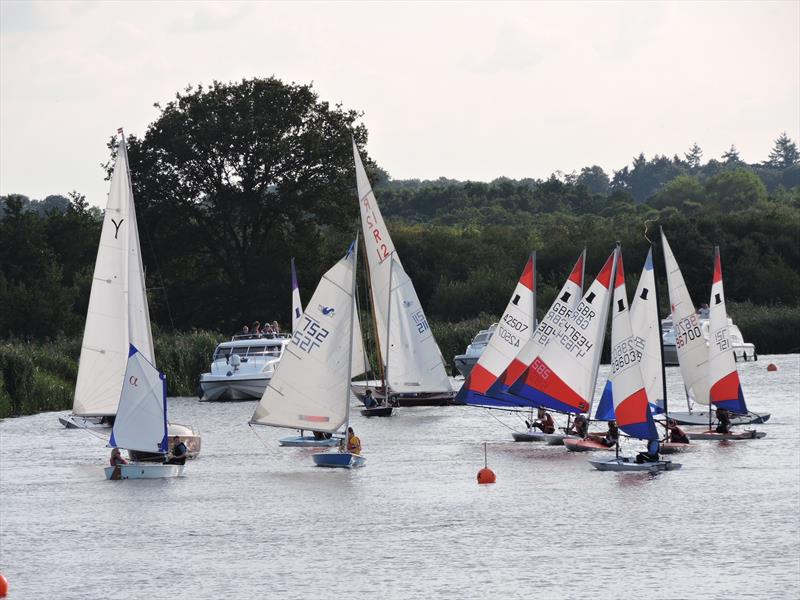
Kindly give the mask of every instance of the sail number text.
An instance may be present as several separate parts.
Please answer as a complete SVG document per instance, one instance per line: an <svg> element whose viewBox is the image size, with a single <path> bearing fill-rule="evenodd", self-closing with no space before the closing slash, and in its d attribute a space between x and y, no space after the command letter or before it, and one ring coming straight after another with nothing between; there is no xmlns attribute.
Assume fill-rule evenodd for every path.
<svg viewBox="0 0 800 600"><path fill-rule="evenodd" d="M362 199L362 203L364 208L364 222L367 228L371 233L374 239L375 245L375 249L379 262L381 262L390 256L387 244L383 240L381 236L381 229L379 226L379 220L370 203L369 194Z"/></svg>
<svg viewBox="0 0 800 600"><path fill-rule="evenodd" d="M615 374L631 366L639 363L641 359L645 341L638 337L631 337L624 340L612 348L611 357L612 372Z"/></svg>
<svg viewBox="0 0 800 600"><path fill-rule="evenodd" d="M675 328L676 348L683 348L687 343L696 339L702 339L702 335L697 314L693 314L688 317L682 319L675 324Z"/></svg>
<svg viewBox="0 0 800 600"><path fill-rule="evenodd" d="M295 331L292 337L292 341L297 345L299 349L309 353L315 348L319 347L329 335L329 331L318 322L304 313L303 318L304 323L302 327Z"/></svg>

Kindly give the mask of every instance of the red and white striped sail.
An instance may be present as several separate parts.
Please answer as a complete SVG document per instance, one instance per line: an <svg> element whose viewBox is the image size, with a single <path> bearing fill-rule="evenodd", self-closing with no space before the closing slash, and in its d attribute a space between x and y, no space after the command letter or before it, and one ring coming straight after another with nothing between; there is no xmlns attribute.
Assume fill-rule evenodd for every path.
<svg viewBox="0 0 800 600"><path fill-rule="evenodd" d="M610 379L612 386L615 416L618 425L626 434L642 439L658 439L658 433L654 424L640 367L641 349L637 339L632 332L625 283L625 278L621 251L618 252L612 309L611 370Z"/></svg>
<svg viewBox="0 0 800 600"><path fill-rule="evenodd" d="M532 405L546 407L563 412L584 413L590 409L604 340L617 249L607 260L601 271L575 309L560 336L551 340L525 373L524 377L512 386L512 393L526 398Z"/></svg>
<svg viewBox="0 0 800 600"><path fill-rule="evenodd" d="M491 339L467 378L455 399L456 403L487 405L495 405L499 402L486 396L489 388L509 365L524 345L533 337L535 322L535 256L531 255L518 281L505 310Z"/></svg>
<svg viewBox="0 0 800 600"><path fill-rule="evenodd" d="M576 262L568 278L545 315L531 337L488 390L488 394L498 400L498 404L507 405L530 405L521 397L515 397L509 388L523 376L526 370L546 346L551 339L560 335L572 312L580 300L582 294L585 256L585 249Z"/></svg>
<svg viewBox="0 0 800 600"><path fill-rule="evenodd" d="M709 308L709 374L710 400L716 406L727 409L734 413L743 414L748 413L735 363L729 329L723 286L722 273L719 247L715 247L715 259L713 280Z"/></svg>
<svg viewBox="0 0 800 600"><path fill-rule="evenodd" d="M655 274L651 249L648 253L638 284L634 297L630 305L630 320L632 332L636 339L638 348L641 353L640 367L651 408L655 414L664 412L665 401L662 362L662 341L660 327L660 319L655 284Z"/></svg>
<svg viewBox="0 0 800 600"><path fill-rule="evenodd" d="M678 265L662 229L661 233L673 323L675 331L676 349L681 372L687 392L693 401L702 404L709 404L708 361L708 348L702 332L699 319Z"/></svg>

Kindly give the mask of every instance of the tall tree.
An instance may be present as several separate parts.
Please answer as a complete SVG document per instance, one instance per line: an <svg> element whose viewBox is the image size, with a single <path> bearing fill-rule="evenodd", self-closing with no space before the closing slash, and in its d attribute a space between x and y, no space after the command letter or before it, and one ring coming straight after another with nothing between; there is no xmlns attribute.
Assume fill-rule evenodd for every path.
<svg viewBox="0 0 800 600"><path fill-rule="evenodd" d="M144 257L159 288L161 277L171 282L168 294L180 327L216 324L225 310L231 326L245 320L270 318L285 322L288 317L289 260L293 253L313 282L329 257L322 255L324 237L343 232L354 234L357 211L351 135L362 145L366 139L366 128L355 123L360 114L320 100L310 85L286 84L272 77L186 89L161 109L161 114L149 127L143 139L129 138L129 152L135 197L139 212ZM183 300L200 292L207 300L204 308ZM182 308L195 305L193 312Z"/></svg>
<svg viewBox="0 0 800 600"><path fill-rule="evenodd" d="M722 154L722 158L726 164L737 164L742 162L738 151L733 143L729 150Z"/></svg>
<svg viewBox="0 0 800 600"><path fill-rule="evenodd" d="M791 140L784 131L775 141L773 148L769 155L768 166L776 168L787 168L800 163L800 155L796 143Z"/></svg>
<svg viewBox="0 0 800 600"><path fill-rule="evenodd" d="M690 149L688 153L685 154L686 161L691 169L696 169L700 167L703 153L699 145L695 142Z"/></svg>

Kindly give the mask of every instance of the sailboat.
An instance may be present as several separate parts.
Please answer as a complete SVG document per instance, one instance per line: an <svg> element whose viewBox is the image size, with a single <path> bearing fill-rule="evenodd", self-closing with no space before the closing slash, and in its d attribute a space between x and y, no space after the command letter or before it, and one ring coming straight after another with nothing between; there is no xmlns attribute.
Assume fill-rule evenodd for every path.
<svg viewBox="0 0 800 600"><path fill-rule="evenodd" d="M363 373L363 364L353 367L363 354L355 347L356 332L361 338L357 327L355 290L356 276L356 242L352 243L346 255L324 274L304 312L292 340L252 416L250 424L321 432L346 438L349 425L350 409L350 384L354 370ZM342 450L338 452L313 454L315 465L350 468L364 465L365 460L363 456Z"/></svg>
<svg viewBox="0 0 800 600"><path fill-rule="evenodd" d="M166 377L134 345L130 345L129 355L115 421L109 443L110 447L127 449L129 453L138 452L148 455L154 454L162 458L157 462L144 461L106 467L105 474L107 479L142 479L175 477L183 475L185 466L181 464L167 464L163 462L168 450Z"/></svg>
<svg viewBox="0 0 800 600"><path fill-rule="evenodd" d="M625 282L624 270L621 251L618 249L613 301L612 326L611 363L612 370L610 378L616 421L619 428L628 435L639 439L653 441L657 444L659 439L640 366L642 354L638 339L634 336L631 326ZM653 471L678 469L681 465L670 461L656 460L640 463L628 457L619 456L619 446L617 442L616 446L616 457L608 460L589 460L590 464L600 471Z"/></svg>
<svg viewBox="0 0 800 600"><path fill-rule="evenodd" d="M496 329L487 346L465 380L455 399L455 403L484 406L510 406L509 401L501 397L495 398L489 391L514 360L525 345L533 338L536 326L535 252L528 260L503 313Z"/></svg>
<svg viewBox="0 0 800 600"><path fill-rule="evenodd" d="M715 250L713 279L709 310L708 381L710 402L718 409L724 409L736 415L746 415L748 412L735 361L726 310L719 247L715 246ZM712 430L709 422L708 431L688 433L692 439L714 439L725 440L763 438L766 433L755 430L722 433Z"/></svg>
<svg viewBox="0 0 800 600"><path fill-rule="evenodd" d="M377 335L378 359L384 369L384 381L367 381L355 382L352 387L354 395L362 399L367 388L382 388L382 396L400 406L440 405L449 403L455 394L445 369L445 363L418 298L412 282L403 267L380 211L354 139L353 148L359 204L370 283L370 292Z"/></svg>
<svg viewBox="0 0 800 600"><path fill-rule="evenodd" d="M94 270L74 395L72 416L59 419L66 427L85 427L99 422L112 424L116 415L127 365L129 345L134 345L146 360L155 365L152 336L135 208L131 184L125 140L120 128L120 136ZM179 435L187 446L192 457L200 452L200 435L189 426L169 423L170 436Z"/></svg>

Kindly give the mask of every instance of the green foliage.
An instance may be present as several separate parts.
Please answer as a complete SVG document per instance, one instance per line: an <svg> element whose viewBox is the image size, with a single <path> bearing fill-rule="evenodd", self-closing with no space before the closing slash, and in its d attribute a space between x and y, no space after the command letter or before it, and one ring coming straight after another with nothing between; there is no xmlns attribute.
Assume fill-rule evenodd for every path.
<svg viewBox="0 0 800 600"><path fill-rule="evenodd" d="M158 368L167 376L167 393L171 396L196 396L199 375L208 371L214 349L225 337L215 332L195 330L190 333L174 333L156 336L154 343Z"/></svg>
<svg viewBox="0 0 800 600"><path fill-rule="evenodd" d="M463 354L467 346L481 329L487 329L491 324L497 322L498 316L482 313L477 317L464 320L456 323L431 321L431 328L443 356L453 375L457 374L453 360L454 356Z"/></svg>
<svg viewBox="0 0 800 600"><path fill-rule="evenodd" d="M780 305L772 306L756 305L750 302L742 303L727 303L728 314L741 331L745 341L753 343L760 354L777 353L795 353L800 352L800 342L797 337L800 330L800 307Z"/></svg>

